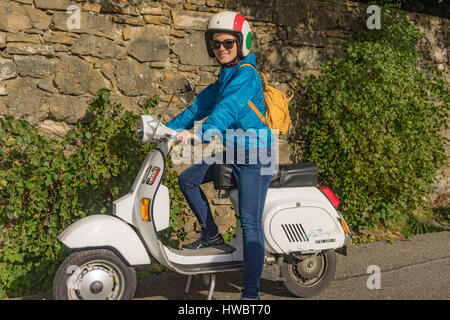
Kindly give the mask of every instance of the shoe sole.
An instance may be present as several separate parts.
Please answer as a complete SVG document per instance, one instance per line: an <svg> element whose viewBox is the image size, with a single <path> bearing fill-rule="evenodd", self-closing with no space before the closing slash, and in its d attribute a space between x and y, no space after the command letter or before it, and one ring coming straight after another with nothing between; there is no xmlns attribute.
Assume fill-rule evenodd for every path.
<svg viewBox="0 0 450 320"><path fill-rule="evenodd" d="M224 243L220 243L222 244L211 245L206 247L196 248L183 248L182 246L182 250L195 250L204 249L208 248L215 247L226 244Z"/></svg>

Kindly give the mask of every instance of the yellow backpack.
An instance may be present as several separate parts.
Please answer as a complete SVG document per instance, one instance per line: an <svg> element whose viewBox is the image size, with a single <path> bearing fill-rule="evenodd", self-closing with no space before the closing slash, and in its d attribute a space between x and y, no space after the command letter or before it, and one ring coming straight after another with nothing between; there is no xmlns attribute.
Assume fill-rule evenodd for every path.
<svg viewBox="0 0 450 320"><path fill-rule="evenodd" d="M264 123L271 129L278 129L280 134L286 134L291 123L291 119L290 119L288 102L293 98L294 94L293 94L288 98L285 93L269 85L268 85L266 76L262 72L258 72L262 81L263 87L263 92L266 109L266 113L265 118L253 103L251 100L248 104L261 120ZM244 64L239 67L250 66L256 71L257 71L252 64Z"/></svg>

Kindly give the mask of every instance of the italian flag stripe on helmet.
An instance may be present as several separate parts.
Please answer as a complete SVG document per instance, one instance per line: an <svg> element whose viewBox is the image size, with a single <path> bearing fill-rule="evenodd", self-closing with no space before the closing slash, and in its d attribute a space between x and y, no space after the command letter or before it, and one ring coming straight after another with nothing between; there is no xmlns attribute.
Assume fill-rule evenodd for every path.
<svg viewBox="0 0 450 320"><path fill-rule="evenodd" d="M233 29L238 31L242 31L242 27L245 21L245 18L240 14L236 14L233 25Z"/></svg>

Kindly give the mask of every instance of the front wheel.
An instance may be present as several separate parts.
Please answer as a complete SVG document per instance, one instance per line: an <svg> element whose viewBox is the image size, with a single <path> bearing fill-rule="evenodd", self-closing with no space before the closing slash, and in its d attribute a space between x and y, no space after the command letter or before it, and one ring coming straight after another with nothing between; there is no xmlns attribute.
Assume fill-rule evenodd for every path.
<svg viewBox="0 0 450 320"><path fill-rule="evenodd" d="M295 263L282 262L281 267L281 276L283 279L283 285L292 295L299 297L309 297L316 296L325 289L334 278L336 266L336 256L334 250L326 250L328 251L323 251L316 255L308 257Z"/></svg>
<svg viewBox="0 0 450 320"><path fill-rule="evenodd" d="M68 256L60 266L57 271L53 283L53 295L56 300L128 300L134 297L137 282L136 273L133 267L129 267L116 255L112 251L104 249L95 249L75 252Z"/></svg>

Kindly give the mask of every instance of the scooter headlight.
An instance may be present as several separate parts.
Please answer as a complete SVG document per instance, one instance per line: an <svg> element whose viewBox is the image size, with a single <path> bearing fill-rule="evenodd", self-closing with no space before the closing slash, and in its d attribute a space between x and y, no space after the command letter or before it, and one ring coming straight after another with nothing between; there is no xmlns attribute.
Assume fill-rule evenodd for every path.
<svg viewBox="0 0 450 320"><path fill-rule="evenodd" d="M137 119L136 128L136 133L138 140L142 143L146 143L153 142L153 137L158 121L159 120L155 117L150 115L142 115Z"/></svg>
<svg viewBox="0 0 450 320"><path fill-rule="evenodd" d="M151 143L159 141L162 138L171 138L176 135L176 131L171 129L164 126L157 117L150 115L142 115L137 119L136 128L136 133L137 137L141 143Z"/></svg>

